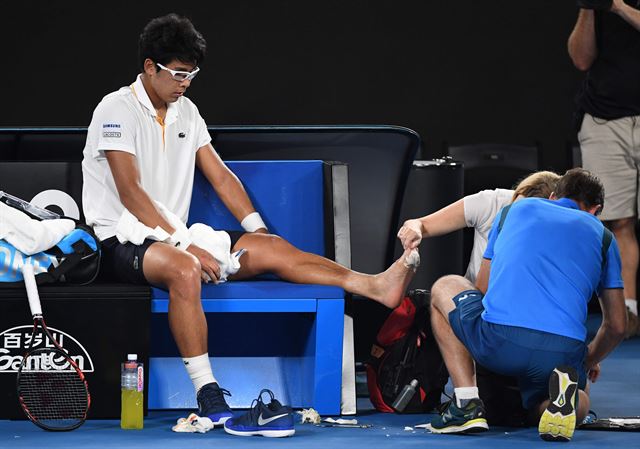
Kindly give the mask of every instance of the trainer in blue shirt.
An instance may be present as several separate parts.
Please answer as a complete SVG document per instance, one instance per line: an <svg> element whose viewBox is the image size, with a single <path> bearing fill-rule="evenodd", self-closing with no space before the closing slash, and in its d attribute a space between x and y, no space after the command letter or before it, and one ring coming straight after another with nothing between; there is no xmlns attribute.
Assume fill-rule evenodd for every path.
<svg viewBox="0 0 640 449"><path fill-rule="evenodd" d="M488 322L537 330L568 337L584 342L587 334L585 323L587 312L587 304L593 292L622 287L620 254L614 238L609 245L604 270L601 270L603 225L594 215L582 211L576 201L568 198L553 200L527 198L519 201L510 208L498 215L491 232L484 258L491 260L491 274L488 288L482 302L485 309L481 317ZM499 224L502 214L506 215L501 232ZM526 248L526 251L511 251L519 247ZM513 293L517 292L518 302L514 301Z"/></svg>
<svg viewBox="0 0 640 449"><path fill-rule="evenodd" d="M501 211L492 228L476 286L461 276L444 276L432 286L432 327L454 385L455 398L444 412L429 424L430 431L438 433L470 433L488 429L483 402L479 399L475 378L474 360L498 374L517 377L524 405L538 425L540 435L544 440L567 441L573 436L576 420L581 421L589 410L589 399L585 390L587 377L594 383L600 374L600 362L623 339L626 317L618 246L611 234L596 217L602 209L604 193L600 180L585 169L571 169L561 178L551 199L522 199ZM594 292L599 294L603 319L595 338L587 346L585 324L588 302Z"/></svg>

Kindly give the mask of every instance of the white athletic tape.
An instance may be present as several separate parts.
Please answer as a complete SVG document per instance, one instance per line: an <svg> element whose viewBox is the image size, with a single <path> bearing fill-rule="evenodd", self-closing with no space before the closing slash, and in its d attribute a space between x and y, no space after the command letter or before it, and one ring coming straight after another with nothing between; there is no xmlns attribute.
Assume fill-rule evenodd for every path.
<svg viewBox="0 0 640 449"><path fill-rule="evenodd" d="M200 417L193 413L192 413L186 418L180 418L177 422L177 424L172 427L173 432L186 433L205 433L214 428L213 423L208 417Z"/></svg>
<svg viewBox="0 0 640 449"><path fill-rule="evenodd" d="M22 267L22 271L27 294L30 308L33 317L42 315L42 311L36 282L34 272L33 266L29 264L24 264Z"/></svg>
<svg viewBox="0 0 640 449"><path fill-rule="evenodd" d="M301 423L305 423L308 422L314 424L320 424L322 420L321 417L315 409L311 408L308 409L304 409L301 411L296 412L301 415Z"/></svg>
<svg viewBox="0 0 640 449"><path fill-rule="evenodd" d="M413 249L405 259L403 263L406 268L410 268L414 270L414 271L419 267L420 263L420 257L417 249Z"/></svg>
<svg viewBox="0 0 640 449"><path fill-rule="evenodd" d="M34 196L30 203L34 205L45 209L49 206L54 205L58 207L62 210L62 215L76 219L80 219L80 213L79 208L74 199L68 193L58 190L52 189L43 191Z"/></svg>
<svg viewBox="0 0 640 449"><path fill-rule="evenodd" d="M267 227L258 212L253 212L245 217L241 222L241 225L244 230L248 232L254 232L257 230L262 228L267 229Z"/></svg>

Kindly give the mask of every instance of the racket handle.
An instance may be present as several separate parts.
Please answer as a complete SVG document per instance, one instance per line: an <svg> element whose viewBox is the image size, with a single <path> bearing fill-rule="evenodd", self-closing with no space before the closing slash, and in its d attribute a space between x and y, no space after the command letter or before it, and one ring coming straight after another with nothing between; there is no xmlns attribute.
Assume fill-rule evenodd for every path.
<svg viewBox="0 0 640 449"><path fill-rule="evenodd" d="M33 266L30 264L24 264L22 267L22 271L30 308L33 317L42 316L42 310L34 273Z"/></svg>

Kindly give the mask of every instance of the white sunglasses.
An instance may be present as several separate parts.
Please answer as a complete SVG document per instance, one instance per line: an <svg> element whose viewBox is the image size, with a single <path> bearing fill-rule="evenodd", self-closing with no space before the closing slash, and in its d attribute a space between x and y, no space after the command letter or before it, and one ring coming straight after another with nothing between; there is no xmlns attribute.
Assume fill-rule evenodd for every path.
<svg viewBox="0 0 640 449"><path fill-rule="evenodd" d="M171 75L174 80L181 82L186 80L190 81L195 78L195 77L200 70L197 66L192 72L184 71L179 71L170 69L166 67L159 63L155 63L160 69L168 71Z"/></svg>

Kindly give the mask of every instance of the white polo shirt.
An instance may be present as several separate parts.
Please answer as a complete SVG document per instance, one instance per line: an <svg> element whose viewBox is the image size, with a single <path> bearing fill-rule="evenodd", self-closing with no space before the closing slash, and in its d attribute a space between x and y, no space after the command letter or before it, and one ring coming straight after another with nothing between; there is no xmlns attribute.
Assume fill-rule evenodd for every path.
<svg viewBox="0 0 640 449"><path fill-rule="evenodd" d="M465 277L474 284L482 261L483 255L488 243L488 237L496 216L501 209L508 204L510 204L514 191L505 189L497 189L493 190L484 190L475 194L464 197L464 210L465 220L467 227L474 228L474 238L472 251Z"/></svg>
<svg viewBox="0 0 640 449"><path fill-rule="evenodd" d="M112 174L105 155L105 151L114 150L127 152L136 156L142 188L154 199L162 203L186 223L191 199L197 150L211 141L206 125L197 108L188 98L181 97L174 103L169 104L164 122L159 118L145 90L140 75L133 84L105 96L95 109L88 131L86 144L83 153L83 209L87 223L92 226L101 240L114 236L117 223L124 209L119 197Z"/></svg>

